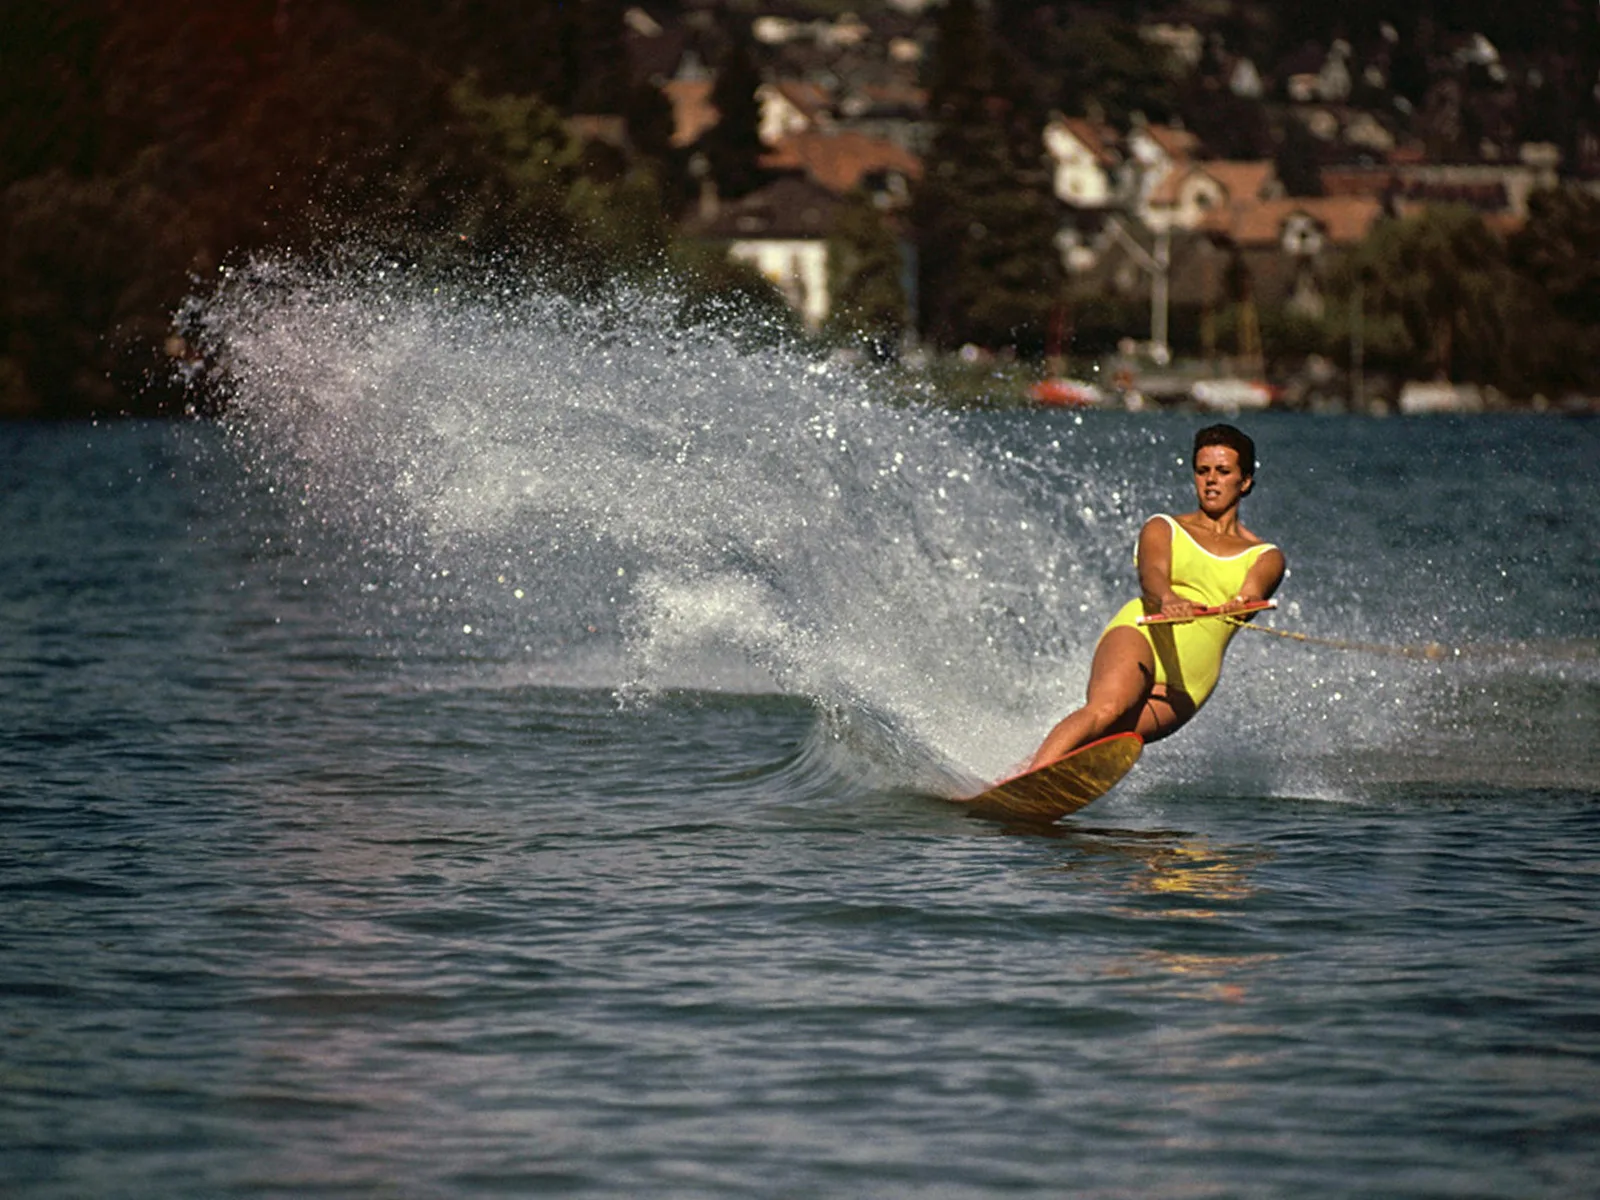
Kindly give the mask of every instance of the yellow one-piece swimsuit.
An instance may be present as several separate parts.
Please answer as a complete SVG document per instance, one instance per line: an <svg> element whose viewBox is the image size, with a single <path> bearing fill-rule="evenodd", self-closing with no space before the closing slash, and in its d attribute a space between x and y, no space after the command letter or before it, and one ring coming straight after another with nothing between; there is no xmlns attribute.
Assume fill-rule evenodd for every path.
<svg viewBox="0 0 1600 1200"><path fill-rule="evenodd" d="M1187 695L1198 709L1210 695L1219 678L1225 650L1238 628L1234 622L1218 619L1152 626L1138 626L1137 620L1146 610L1138 597L1124 605L1107 625L1107 630L1121 626L1134 627L1152 647L1155 660L1155 682ZM1257 557L1275 546L1264 542L1232 556L1219 556L1204 549L1182 525L1168 514L1155 514L1171 526L1171 584L1174 592L1198 605L1218 606L1238 595Z"/></svg>

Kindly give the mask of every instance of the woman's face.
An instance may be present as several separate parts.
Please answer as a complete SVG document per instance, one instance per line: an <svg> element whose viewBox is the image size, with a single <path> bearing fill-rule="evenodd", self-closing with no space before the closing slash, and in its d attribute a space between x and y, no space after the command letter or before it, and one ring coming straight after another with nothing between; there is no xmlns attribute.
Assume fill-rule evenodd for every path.
<svg viewBox="0 0 1600 1200"><path fill-rule="evenodd" d="M1194 477L1197 496L1201 510L1213 517L1236 505L1249 488L1249 481L1242 475L1237 452L1228 446L1208 445L1201 448L1194 459Z"/></svg>

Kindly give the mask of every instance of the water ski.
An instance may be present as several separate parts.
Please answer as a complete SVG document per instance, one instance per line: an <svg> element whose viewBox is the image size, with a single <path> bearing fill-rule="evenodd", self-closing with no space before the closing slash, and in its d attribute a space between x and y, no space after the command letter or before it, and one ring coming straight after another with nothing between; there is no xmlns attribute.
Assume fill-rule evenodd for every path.
<svg viewBox="0 0 1600 1200"><path fill-rule="evenodd" d="M983 816L1047 822L1076 811L1106 793L1131 769L1142 751L1143 742L1137 733L1119 733L1091 742L1050 764L1003 781L965 801L973 812Z"/></svg>

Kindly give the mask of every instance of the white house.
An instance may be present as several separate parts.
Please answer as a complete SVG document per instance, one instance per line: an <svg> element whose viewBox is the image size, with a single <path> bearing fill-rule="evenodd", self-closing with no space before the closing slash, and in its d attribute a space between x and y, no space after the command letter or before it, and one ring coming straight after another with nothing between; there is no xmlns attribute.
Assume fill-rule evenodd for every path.
<svg viewBox="0 0 1600 1200"><path fill-rule="evenodd" d="M1116 148L1116 135L1113 131L1089 119L1057 116L1046 125L1043 134L1044 148L1053 165L1053 189L1059 200L1073 208L1084 209L1105 208L1119 200L1119 175L1122 159Z"/></svg>
<svg viewBox="0 0 1600 1200"><path fill-rule="evenodd" d="M825 90L813 84L788 80L759 85L756 94L760 108L758 135L763 144L774 147L787 137L825 129L831 124L830 97Z"/></svg>
<svg viewBox="0 0 1600 1200"><path fill-rule="evenodd" d="M1126 139L1127 155L1135 175L1135 209L1141 219L1147 219L1148 199L1173 173L1188 166L1199 146L1198 138L1192 133L1179 127L1147 124L1139 124L1131 130Z"/></svg>
<svg viewBox="0 0 1600 1200"><path fill-rule="evenodd" d="M810 329L819 330L829 315L831 302L828 285L826 240L840 202L830 190L811 180L795 175L783 177L735 202L723 204L714 216L690 223L690 234L725 245L729 258L749 264L778 289Z"/></svg>

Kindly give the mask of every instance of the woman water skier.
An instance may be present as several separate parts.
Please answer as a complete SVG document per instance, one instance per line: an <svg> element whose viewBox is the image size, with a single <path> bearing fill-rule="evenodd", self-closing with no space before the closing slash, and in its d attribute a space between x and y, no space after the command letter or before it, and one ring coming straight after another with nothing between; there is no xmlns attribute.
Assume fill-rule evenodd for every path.
<svg viewBox="0 0 1600 1200"><path fill-rule="evenodd" d="M1028 769L1040 767L1093 740L1114 733L1132 731L1151 742L1172 734L1194 716L1215 687L1226 648L1237 628L1232 619L1193 619L1196 607L1218 607L1233 613L1248 603L1270 598L1287 569L1282 551L1245 529L1238 520L1240 502L1253 486L1255 456L1253 440L1231 425L1213 425L1197 432L1191 461L1199 509L1176 517L1158 513L1146 522L1139 537L1135 559L1142 593L1117 612L1100 637L1092 663L1085 704L1053 727L1034 756ZM1158 613L1179 623L1144 627L1136 623L1141 615Z"/></svg>

